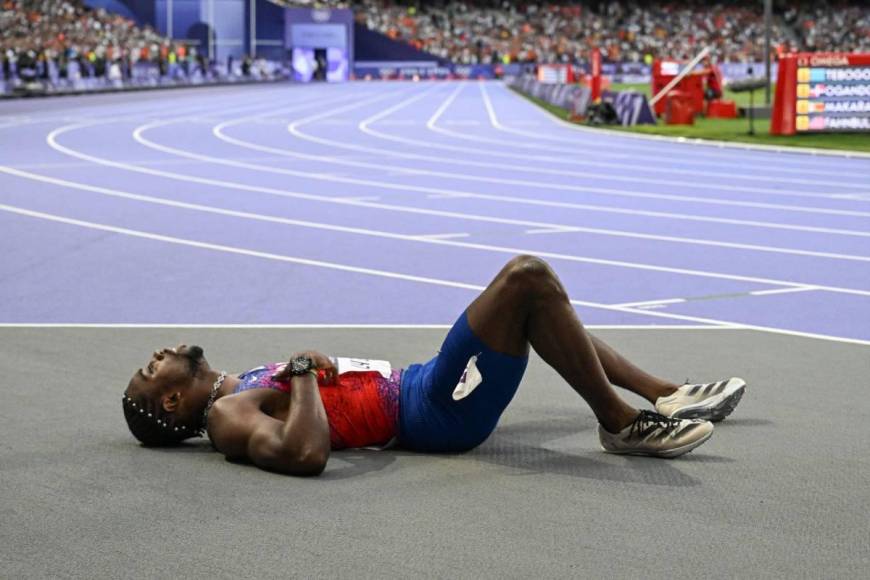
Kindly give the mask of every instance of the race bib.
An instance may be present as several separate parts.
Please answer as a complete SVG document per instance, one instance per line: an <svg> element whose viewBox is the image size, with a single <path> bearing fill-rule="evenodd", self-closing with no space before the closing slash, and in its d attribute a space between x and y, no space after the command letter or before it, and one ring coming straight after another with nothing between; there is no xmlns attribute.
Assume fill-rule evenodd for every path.
<svg viewBox="0 0 870 580"><path fill-rule="evenodd" d="M369 372L374 371L379 373L388 380L391 376L392 368L389 361L341 357L330 357L337 368L337 373L340 375L349 372Z"/></svg>

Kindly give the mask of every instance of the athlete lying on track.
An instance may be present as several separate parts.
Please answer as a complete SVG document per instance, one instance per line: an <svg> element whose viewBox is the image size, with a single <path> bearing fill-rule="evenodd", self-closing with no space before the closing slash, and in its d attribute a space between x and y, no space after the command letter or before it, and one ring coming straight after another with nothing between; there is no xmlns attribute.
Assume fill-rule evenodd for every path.
<svg viewBox="0 0 870 580"><path fill-rule="evenodd" d="M511 260L454 324L436 357L424 364L392 370L387 362L331 358L311 350L293 355L289 363L267 365L236 376L212 370L199 347L186 345L154 352L148 364L134 374L123 397L123 408L131 433L145 445L171 445L206 431L214 447L232 460L247 461L267 470L296 475L319 475L325 468L331 449L397 444L406 449L427 452L464 452L481 444L491 433L516 392L526 367L530 345L591 407L599 422L599 439L605 452L673 457L689 452L712 436L713 422L730 414L744 392L745 382L735 378L710 384L678 386L645 373L584 329L558 277L542 259L522 255ZM658 412L634 409L618 396L611 384L630 390L652 402Z"/></svg>

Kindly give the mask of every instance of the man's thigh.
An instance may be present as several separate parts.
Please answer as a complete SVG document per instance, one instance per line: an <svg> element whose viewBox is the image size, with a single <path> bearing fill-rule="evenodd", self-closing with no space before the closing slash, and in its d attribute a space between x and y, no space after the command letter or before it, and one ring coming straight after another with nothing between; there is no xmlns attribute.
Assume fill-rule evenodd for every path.
<svg viewBox="0 0 870 580"><path fill-rule="evenodd" d="M451 329L444 341L437 357L424 366L410 401L415 406L417 433L433 446L429 450L460 451L470 449L482 443L494 429L501 415L515 394L527 364L527 357L518 357L496 352L490 348L471 330L465 312Z"/></svg>

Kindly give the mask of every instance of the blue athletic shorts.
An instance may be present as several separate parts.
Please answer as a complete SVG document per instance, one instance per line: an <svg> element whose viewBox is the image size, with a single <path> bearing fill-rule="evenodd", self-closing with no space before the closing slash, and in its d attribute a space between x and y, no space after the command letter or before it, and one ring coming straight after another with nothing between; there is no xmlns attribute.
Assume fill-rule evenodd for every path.
<svg viewBox="0 0 870 580"><path fill-rule="evenodd" d="M527 366L528 357L516 357L496 352L485 345L472 331L468 323L467 316L464 312L450 330L438 354L427 363L410 365L402 375L399 411L399 444L408 449L427 452L460 452L469 450L481 444L492 433L501 415L514 396ZM477 356L476 366L483 380L467 397L457 401L453 399L453 394L472 356Z"/></svg>

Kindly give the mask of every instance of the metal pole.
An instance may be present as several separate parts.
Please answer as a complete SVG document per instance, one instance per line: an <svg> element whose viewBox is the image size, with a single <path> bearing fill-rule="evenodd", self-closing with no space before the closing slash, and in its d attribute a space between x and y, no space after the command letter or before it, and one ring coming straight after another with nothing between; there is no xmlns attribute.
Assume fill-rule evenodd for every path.
<svg viewBox="0 0 870 580"><path fill-rule="evenodd" d="M173 0L167 0L166 7L167 36L171 39L175 38L174 37L174 23L173 18L174 14L173 5Z"/></svg>
<svg viewBox="0 0 870 580"><path fill-rule="evenodd" d="M207 10L209 31L208 40L208 48L209 60L210 62L216 59L215 50L214 11L214 0L208 0Z"/></svg>
<svg viewBox="0 0 870 580"><path fill-rule="evenodd" d="M250 37L249 42L249 53L251 58L256 58L256 4L257 0L249 0L250 4L250 28L249 33Z"/></svg>
<svg viewBox="0 0 870 580"><path fill-rule="evenodd" d="M764 0L764 16L765 38L764 54L765 66L765 77L766 81L765 88L765 105L770 105L771 95L771 57L770 53L771 45L771 32L772 10L772 0Z"/></svg>

